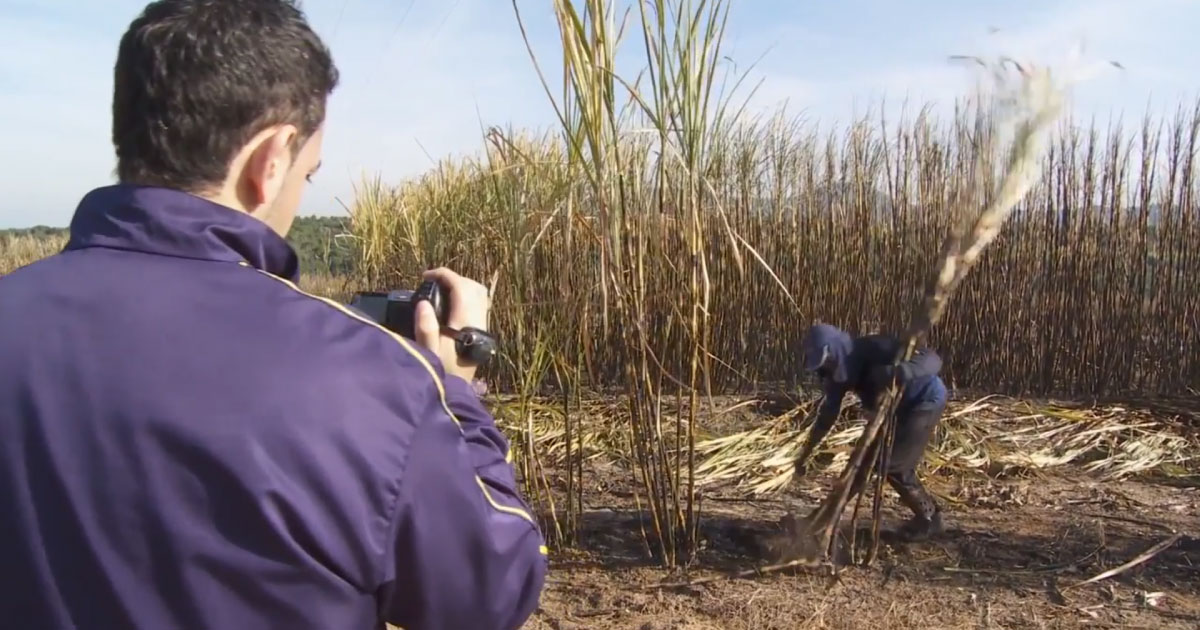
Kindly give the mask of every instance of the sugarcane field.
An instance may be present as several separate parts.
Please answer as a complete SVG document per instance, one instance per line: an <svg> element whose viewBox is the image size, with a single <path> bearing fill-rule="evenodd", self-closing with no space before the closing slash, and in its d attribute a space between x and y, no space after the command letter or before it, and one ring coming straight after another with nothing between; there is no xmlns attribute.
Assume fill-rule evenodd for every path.
<svg viewBox="0 0 1200 630"><path fill-rule="evenodd" d="M306 338L362 342L341 328L349 317L383 330L411 354L383 361L374 347L357 352L364 364L403 366L397 388L432 375L428 409L449 414L467 438L478 471L511 470L513 503L497 500L509 473L478 472L468 486L489 520L520 515L534 525L547 566L540 584L525 564L500 564L435 584L479 584L496 607L517 606L498 590L522 582L530 614L498 613L479 628L646 630L1200 628L1200 98L1194 73L1161 84L1192 96L1116 87L1176 67L1151 56L1111 58L1059 38L1058 23L1121 40L1119 25L1186 24L1197 8L1166 0L1140 13L1120 3L1050 3L1012 43L1042 36L1070 50L1063 61L963 48L941 51L929 66L953 71L939 105L879 103L830 121L809 119L803 101L849 81L773 77L752 64L767 45L755 34L778 33L786 51L814 50L787 63L823 77L818 56L878 39L915 47L875 1L823 9L715 0L416 3L412 26L403 6L340 1L303 3L334 58L357 37L377 37L355 63L386 65L392 45L411 56L472 24L525 87L505 110L504 73L478 79L495 101L454 91L475 110L510 111L515 123L470 117L449 122L474 151L425 155L406 177L369 173L353 179L352 193L299 216L284 230L295 281L261 284L316 299L342 319L292 331L282 346L295 363ZM6 295L34 295L17 283L94 240L113 257L129 219L90 229L83 202L74 220L31 219L0 233L0 324ZM420 329L418 303L443 267L483 285L487 326ZM272 385L314 405L394 378L342 357L325 382ZM298 541L277 548L307 554L330 536L274 494L259 500ZM452 603L443 617L397 604L377 621L389 628L451 627ZM414 289L406 332L363 306L397 289ZM330 445L289 437L313 468L360 442L335 432ZM867 74L893 102L924 85L921 72L895 76ZM47 352L66 353L70 342L45 328L0 340L0 355L36 336ZM476 435L458 406L467 386L495 424ZM123 384L110 394L79 394L93 405L151 400L154 393ZM404 573L405 557L396 551L394 580L431 601L438 587ZM48 287L39 304L74 304L72 294L103 302L98 291ZM516 524L489 543L461 542L464 558L516 542ZM348 486L314 480L318 493L295 504L337 503ZM372 147L368 107L343 141ZM314 563L341 580L358 559L337 564L321 546ZM842 40L814 25L857 22L861 39ZM366 90L371 73L346 66L346 90ZM124 551L156 576L168 556ZM264 403L246 425L295 413ZM320 177L345 178L340 144ZM374 402L336 409L417 409L417 403ZM46 398L13 384L18 411ZM461 372L467 345L480 343L478 371ZM228 244L237 229L188 227ZM1118 92L1147 108L1133 112L1103 99ZM229 310L250 322L261 297ZM501 64L455 47L444 56ZM162 577L165 592L185 588L187 578ZM147 338L181 344L170 326ZM460 363L435 363L440 342ZM73 591L60 585L46 601L63 603ZM241 457L257 462L274 447L260 446ZM280 498L307 481L278 481ZM48 498L24 521L42 524ZM340 417L339 427L385 423ZM174 446L197 462L209 451ZM978 43L984 34L931 40ZM224 514L216 495L201 514ZM138 589L113 582L117 600ZM403 519L388 535L419 529ZM438 82L428 67L410 80ZM545 117L526 122L534 102ZM435 566L433 551L412 563Z"/></svg>

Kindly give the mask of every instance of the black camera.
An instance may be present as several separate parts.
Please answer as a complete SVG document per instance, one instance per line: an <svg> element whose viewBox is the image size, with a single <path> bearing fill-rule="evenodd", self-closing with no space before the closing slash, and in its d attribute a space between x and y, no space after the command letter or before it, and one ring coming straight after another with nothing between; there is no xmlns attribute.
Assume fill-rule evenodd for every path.
<svg viewBox="0 0 1200 630"><path fill-rule="evenodd" d="M394 290L383 292L357 292L348 305L393 332L409 339L415 339L416 317L416 305L423 300L430 302L443 332L451 335L455 340L456 353L463 359L478 366L485 365L496 352L497 342L491 334L478 328L471 327L455 330L447 325L449 305L443 296L439 285L434 281L425 281L415 290Z"/></svg>
<svg viewBox="0 0 1200 630"><path fill-rule="evenodd" d="M430 301L440 325L445 325L448 317L448 304L443 300L438 283L426 280L416 291L402 289L383 292L357 292L349 305L373 320L396 333L410 339L415 339L415 315L417 303L422 300Z"/></svg>

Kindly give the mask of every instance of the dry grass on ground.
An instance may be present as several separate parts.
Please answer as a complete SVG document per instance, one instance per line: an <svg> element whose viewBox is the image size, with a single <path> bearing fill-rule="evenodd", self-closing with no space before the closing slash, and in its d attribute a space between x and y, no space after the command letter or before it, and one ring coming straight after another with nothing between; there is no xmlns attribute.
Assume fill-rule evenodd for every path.
<svg viewBox="0 0 1200 630"><path fill-rule="evenodd" d="M750 492L754 483L773 478L764 467L743 466L749 473L710 480L703 493L702 550L688 573L669 573L647 556L635 503L634 482L610 445L621 438L600 432L585 438L594 448L583 477L587 487L580 545L553 554L552 571L539 611L526 627L532 629L623 628L663 630L807 628L1196 628L1200 622L1200 501L1195 464L1200 454L1191 429L1199 417L1194 401L1093 407L989 399L954 405L927 479L947 506L950 532L930 542L896 547L885 544L875 567L843 567L836 578L816 570L722 581L685 588L656 588L657 584L718 575L763 564L761 543L787 511L804 513L817 505L837 468L798 482L788 479L773 491ZM704 427L711 444L759 425L779 418L779 408L721 401L716 408L738 410L709 418ZM1023 465L970 465L972 458L946 454L977 440L979 453L1002 455L1001 445L1015 439L1028 452L1058 452L1060 457L1028 458ZM1135 470L1126 466L1152 434L1181 449L1173 458ZM1178 533L1170 547L1138 566L1092 584L1072 586L1122 564ZM1087 441L1077 437L1090 429L1052 432L1037 428L1067 421L1112 430L1073 457L1065 457ZM889 494L884 511L890 525L906 516ZM842 436L846 446L834 446L825 456L836 462L853 437ZM595 401L592 412L613 414L615 407ZM546 429L540 444L552 450L554 430ZM776 445L757 452L769 456Z"/></svg>

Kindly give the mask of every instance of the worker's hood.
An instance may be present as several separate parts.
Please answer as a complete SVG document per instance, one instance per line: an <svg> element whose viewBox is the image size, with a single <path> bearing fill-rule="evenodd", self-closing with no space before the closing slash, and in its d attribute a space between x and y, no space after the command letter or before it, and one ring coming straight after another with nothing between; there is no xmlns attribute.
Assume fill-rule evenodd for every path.
<svg viewBox="0 0 1200 630"><path fill-rule="evenodd" d="M803 344L804 366L805 371L815 371L825 366L835 382L844 383L848 381L848 360L853 348L853 340L849 334L842 330L827 324L816 324L809 329Z"/></svg>

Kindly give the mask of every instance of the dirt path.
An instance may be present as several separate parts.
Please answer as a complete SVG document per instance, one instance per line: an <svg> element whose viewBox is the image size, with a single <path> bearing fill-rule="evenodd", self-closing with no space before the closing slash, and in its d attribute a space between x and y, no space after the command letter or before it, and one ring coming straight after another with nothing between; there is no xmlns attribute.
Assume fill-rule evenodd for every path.
<svg viewBox="0 0 1200 630"><path fill-rule="evenodd" d="M948 533L934 540L901 548L883 547L875 567L843 569L837 579L818 572L773 575L671 590L646 588L673 577L644 556L630 494L618 487L602 499L593 499L585 516L583 549L555 554L542 608L525 627L533 629L630 628L641 630L887 628L1200 628L1200 489L1149 480L1102 484L1067 469L1052 476L1000 481L980 477L931 479L930 487L948 502ZM830 482L829 478L806 481L802 489L784 498L757 501L720 491L708 491L702 530L706 544L691 577L750 567L760 562L756 536L770 531L789 506L804 513L814 505ZM1172 531L1182 535L1170 548L1145 563L1110 579L1071 589L1071 585L1118 566L1170 536ZM885 506L891 524L903 517L890 494Z"/></svg>

